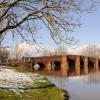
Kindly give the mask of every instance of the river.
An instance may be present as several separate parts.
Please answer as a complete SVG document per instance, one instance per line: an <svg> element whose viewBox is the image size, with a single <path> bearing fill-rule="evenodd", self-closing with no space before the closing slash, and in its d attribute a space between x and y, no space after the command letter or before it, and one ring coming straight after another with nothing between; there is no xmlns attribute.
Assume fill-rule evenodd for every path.
<svg viewBox="0 0 100 100"><path fill-rule="evenodd" d="M68 100L100 100L100 72L96 73L87 75L80 76L66 77L48 76L47 75L48 80L49 80L57 86L63 89L68 90L68 91L70 95L70 99Z"/></svg>

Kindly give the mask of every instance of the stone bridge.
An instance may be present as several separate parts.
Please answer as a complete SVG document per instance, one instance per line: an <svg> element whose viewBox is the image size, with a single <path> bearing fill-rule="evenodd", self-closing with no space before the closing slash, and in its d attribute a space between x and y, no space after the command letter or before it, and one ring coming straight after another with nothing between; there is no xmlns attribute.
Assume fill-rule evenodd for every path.
<svg viewBox="0 0 100 100"><path fill-rule="evenodd" d="M21 66L18 68L22 69L21 68L27 69L25 70L30 70L36 72L41 72L48 74L55 74L57 73L64 76L71 75L75 75L88 74L90 72L95 72L99 71L100 67L100 60L96 58L87 57L87 56L71 55L64 55L60 56L51 56L35 57L23 57L21 60L17 61L8 61L5 63L1 62L1 65L10 65L14 66L12 65ZM36 71L34 67L37 63L40 66L38 70L38 71L37 70Z"/></svg>

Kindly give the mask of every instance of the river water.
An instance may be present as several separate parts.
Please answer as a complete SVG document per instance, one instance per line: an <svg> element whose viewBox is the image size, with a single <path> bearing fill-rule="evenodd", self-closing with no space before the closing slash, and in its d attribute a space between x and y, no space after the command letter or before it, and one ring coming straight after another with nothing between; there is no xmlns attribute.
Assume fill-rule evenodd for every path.
<svg viewBox="0 0 100 100"><path fill-rule="evenodd" d="M65 77L59 77L51 76L47 76L48 80L49 80L57 86L63 89L68 90L68 91L70 95L70 99L68 100L100 100L100 72L98 72L98 73L86 75L85 76L81 76Z"/></svg>

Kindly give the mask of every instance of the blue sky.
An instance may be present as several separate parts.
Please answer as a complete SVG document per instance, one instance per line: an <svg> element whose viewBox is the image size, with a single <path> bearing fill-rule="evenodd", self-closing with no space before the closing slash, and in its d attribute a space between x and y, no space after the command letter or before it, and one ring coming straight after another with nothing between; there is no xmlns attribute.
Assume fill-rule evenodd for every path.
<svg viewBox="0 0 100 100"><path fill-rule="evenodd" d="M76 28L75 30L76 31L70 34L74 35L77 40L79 40L79 43L77 44L82 45L95 45L93 44L99 45L100 43L100 7L98 7L91 13L85 13L81 15L80 23L82 24L80 28ZM48 33L48 31L43 29L43 30L40 31L40 34L44 34L44 36L45 36L43 40L41 40L42 43L47 45L53 47L55 46L53 42L52 40L51 42L50 36L47 36L49 35L44 33Z"/></svg>
<svg viewBox="0 0 100 100"><path fill-rule="evenodd" d="M85 13L81 15L80 23L82 24L80 28L76 28L74 33L72 34L76 37L75 38L79 40L79 44L82 45L95 45L93 44L99 45L100 43L100 7L97 7L97 9L91 13ZM38 34L43 34L41 41L39 38L39 44L48 46L48 47L52 48L56 46L55 44L51 39L48 33L49 33L48 30L45 29L45 27L42 27L42 29L38 31ZM16 44L21 42L18 41L20 40L18 39L17 39L13 41L12 42L11 37L10 35L6 35L8 36L6 37L8 41L7 44L13 47L15 47Z"/></svg>
<svg viewBox="0 0 100 100"><path fill-rule="evenodd" d="M87 14L83 14L82 18L81 19L82 26L78 29L77 29L75 33L76 35L75 34L76 38L80 39L80 43L79 41L80 45L90 44L88 45L100 44L100 7L99 7L96 9L97 10L92 13Z"/></svg>

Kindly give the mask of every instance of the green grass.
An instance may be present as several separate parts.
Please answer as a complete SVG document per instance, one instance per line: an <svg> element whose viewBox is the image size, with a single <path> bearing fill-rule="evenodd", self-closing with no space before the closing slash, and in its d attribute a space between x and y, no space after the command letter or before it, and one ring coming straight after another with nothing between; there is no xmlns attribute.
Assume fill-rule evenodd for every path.
<svg viewBox="0 0 100 100"><path fill-rule="evenodd" d="M51 87L39 89L32 89L28 90L20 91L15 92L11 90L0 90L0 100L64 100L64 96L63 95L64 91L60 89L56 88L58 87L53 86Z"/></svg>

